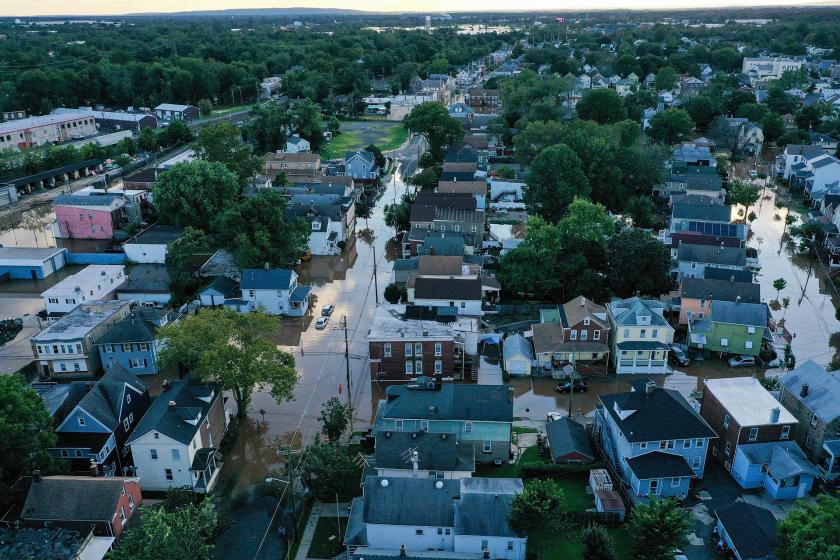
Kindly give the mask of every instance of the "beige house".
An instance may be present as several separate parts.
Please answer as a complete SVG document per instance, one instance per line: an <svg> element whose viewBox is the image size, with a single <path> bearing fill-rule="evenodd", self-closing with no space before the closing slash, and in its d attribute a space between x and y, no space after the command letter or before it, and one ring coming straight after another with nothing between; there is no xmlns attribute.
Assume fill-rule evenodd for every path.
<svg viewBox="0 0 840 560"><path fill-rule="evenodd" d="M609 336L610 328L605 307L594 303L583 296L579 296L554 310L545 310L541 315L543 322L533 325L533 341L537 363L545 371L561 370L566 363L588 363L605 360L609 352Z"/></svg>
<svg viewBox="0 0 840 560"><path fill-rule="evenodd" d="M264 156L264 174L274 179L280 172L285 173L286 177L293 181L310 181L320 173L321 160L319 155L307 152L291 153L278 151L269 153Z"/></svg>

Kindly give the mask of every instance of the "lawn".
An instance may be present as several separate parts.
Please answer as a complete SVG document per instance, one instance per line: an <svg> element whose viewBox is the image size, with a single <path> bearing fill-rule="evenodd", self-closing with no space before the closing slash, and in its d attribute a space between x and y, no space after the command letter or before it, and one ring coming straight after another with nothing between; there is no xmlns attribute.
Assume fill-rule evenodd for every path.
<svg viewBox="0 0 840 560"><path fill-rule="evenodd" d="M313 537L307 556L311 558L333 558L343 551L342 538L343 532L346 528L348 518L328 517L320 517L316 526Z"/></svg>
<svg viewBox="0 0 840 560"><path fill-rule="evenodd" d="M364 148L373 143L382 150L386 151L395 149L402 145L408 138L408 131L403 127L401 122L389 121L355 120L357 121L342 121L340 127L340 134L334 137L332 141L323 146L320 151L321 158L326 160L343 158L346 152Z"/></svg>
<svg viewBox="0 0 840 560"><path fill-rule="evenodd" d="M581 560L583 555L583 547L581 539L581 528L574 527L563 533L559 532L549 537L543 538L536 542L533 538L529 539L529 549L537 551L537 560ZM618 560L629 560L631 556L631 547L632 539L624 525L606 529L612 538Z"/></svg>

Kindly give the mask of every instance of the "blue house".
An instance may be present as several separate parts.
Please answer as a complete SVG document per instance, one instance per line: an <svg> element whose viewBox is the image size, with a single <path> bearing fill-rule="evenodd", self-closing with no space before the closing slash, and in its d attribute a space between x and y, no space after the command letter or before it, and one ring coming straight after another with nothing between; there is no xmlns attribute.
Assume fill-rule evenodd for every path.
<svg viewBox="0 0 840 560"><path fill-rule="evenodd" d="M811 464L797 443L793 441L778 441L766 443L741 444L736 449L732 470L733 477L742 487L747 489L763 487L774 500L791 500L805 497L812 488L814 480L819 474L815 467Z"/></svg>
<svg viewBox="0 0 840 560"><path fill-rule="evenodd" d="M139 307L109 330L96 344L98 348L104 369L108 371L115 365L121 366L135 375L149 375L159 373L158 355L160 343L156 341L156 333L158 328L170 321L169 313L153 308Z"/></svg>
<svg viewBox="0 0 840 560"><path fill-rule="evenodd" d="M345 175L352 177L355 181L368 182L375 181L379 176L379 169L375 162L375 157L373 153L365 150L361 150L354 152L347 152L344 163Z"/></svg>
<svg viewBox="0 0 840 560"><path fill-rule="evenodd" d="M717 435L678 391L658 388L654 382L641 380L633 383L631 392L600 396L596 407L594 437L604 451L606 456L631 490L630 495L639 501L645 501L649 496L686 498L692 478L702 478L710 439Z"/></svg>

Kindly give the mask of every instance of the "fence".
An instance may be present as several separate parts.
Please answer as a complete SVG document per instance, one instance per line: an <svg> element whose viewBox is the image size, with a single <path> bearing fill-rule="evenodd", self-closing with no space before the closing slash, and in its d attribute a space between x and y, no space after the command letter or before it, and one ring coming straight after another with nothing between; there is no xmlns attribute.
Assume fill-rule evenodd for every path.
<svg viewBox="0 0 840 560"><path fill-rule="evenodd" d="M595 523L610 527L614 527L618 525L622 522L620 513L612 512L584 511L586 512L565 512L560 515L561 520L578 525L585 526Z"/></svg>
<svg viewBox="0 0 840 560"><path fill-rule="evenodd" d="M67 264L74 264L78 265L82 264L89 265L93 264L98 265L117 265L127 263L127 256L123 253L78 253L68 252L66 260Z"/></svg>

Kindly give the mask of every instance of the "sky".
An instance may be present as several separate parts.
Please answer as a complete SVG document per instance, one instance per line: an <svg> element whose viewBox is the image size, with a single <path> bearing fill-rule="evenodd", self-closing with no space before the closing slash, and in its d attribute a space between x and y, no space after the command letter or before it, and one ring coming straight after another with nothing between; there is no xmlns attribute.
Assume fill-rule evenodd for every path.
<svg viewBox="0 0 840 560"><path fill-rule="evenodd" d="M393 12L444 12L459 8L452 0L243 0L136 0L31 0L24 2L1 0L0 5L0 16L65 15L114 15L131 13L212 10L244 8L316 7L321 8L337 8ZM814 0L604 0L567 0L561 3L556 0L523 0L513 3L508 0L483 0L478 4L464 2L462 10L501 11L552 10L562 15L563 10L624 8L629 9L674 9L699 7L752 6L788 6L814 3Z"/></svg>

